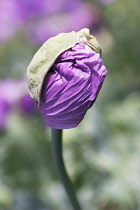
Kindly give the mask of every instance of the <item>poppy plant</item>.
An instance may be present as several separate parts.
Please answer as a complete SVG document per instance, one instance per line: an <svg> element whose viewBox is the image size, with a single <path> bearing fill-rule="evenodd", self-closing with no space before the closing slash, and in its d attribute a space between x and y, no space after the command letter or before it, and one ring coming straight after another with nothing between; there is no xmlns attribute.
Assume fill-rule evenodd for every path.
<svg viewBox="0 0 140 210"><path fill-rule="evenodd" d="M89 30L85 28L78 32L62 33L46 41L34 56L28 67L27 74L30 95L37 102L46 124L52 128L52 148L53 156L57 172L65 188L74 210L82 210L78 202L68 175L65 168L62 153L62 129L67 129L76 127L83 119L87 111L93 104L95 102L107 73L107 71L100 56L101 54L101 49L95 37L90 34Z"/></svg>

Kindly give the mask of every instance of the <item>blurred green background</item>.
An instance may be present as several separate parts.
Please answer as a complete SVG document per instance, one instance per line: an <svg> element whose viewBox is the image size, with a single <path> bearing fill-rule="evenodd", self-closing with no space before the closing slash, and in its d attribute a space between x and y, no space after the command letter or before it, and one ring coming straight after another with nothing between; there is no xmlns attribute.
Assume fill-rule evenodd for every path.
<svg viewBox="0 0 140 210"><path fill-rule="evenodd" d="M96 102L86 115L84 119L77 128L64 131L64 156L66 165L81 204L84 210L140 210L140 97L140 76L139 72L140 52L140 0L117 0L75 1L75 4L68 0L52 1L52 5L48 4L44 1L47 5L45 10L40 9L41 2L31 0L23 2L19 0L0 0L0 20L1 30L0 40L1 44L0 53L0 80L4 81L10 78L20 80L26 76L26 69L33 55L43 42L51 36L61 32L75 30L79 30L80 28L89 27L100 43L103 52L102 57L108 70L108 74L106 78L101 91ZM45 124L37 109L32 114L24 115L17 108L17 102L13 104L8 116L5 128L0 131L0 210L71 210L71 205L56 174L52 160L50 136L50 129ZM72 22L77 14L75 23ZM10 95L14 94L9 88Z"/></svg>

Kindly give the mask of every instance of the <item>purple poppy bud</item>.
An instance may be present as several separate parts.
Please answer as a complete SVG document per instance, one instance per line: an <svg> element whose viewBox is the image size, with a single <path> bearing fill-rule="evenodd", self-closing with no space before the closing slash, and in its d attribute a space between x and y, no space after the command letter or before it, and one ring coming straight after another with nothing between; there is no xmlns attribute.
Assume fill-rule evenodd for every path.
<svg viewBox="0 0 140 210"><path fill-rule="evenodd" d="M100 48L98 43L95 37L91 36L88 29L82 29L81 31L76 33L72 32L67 34L61 34L47 41L39 51L37 52L28 68L27 76L28 76L30 92L32 97L39 102L41 112L47 125L53 128L60 129L67 129L76 127L81 121L84 117L87 111L92 105L98 95L106 75L107 71L100 56ZM61 53L60 46L60 42L58 41L61 36L65 38L71 35L75 35L76 42L73 46L66 49ZM45 47L49 46L50 42L54 43L54 47L52 44L52 49L60 50L59 56L56 56L56 60L54 57L54 64L52 60L51 61L51 56L47 54L49 49L45 53ZM49 56L45 62L44 58L45 54ZM43 75L46 67L46 73L45 78ZM77 36L80 39L77 42ZM43 83L41 87L40 85L41 81ZM51 49L49 54L52 54ZM50 61L51 65L48 65Z"/></svg>
<svg viewBox="0 0 140 210"><path fill-rule="evenodd" d="M51 127L59 129L66 129L76 127L80 123L87 111L91 106L95 100L98 94L107 73L107 71L99 54L94 51L90 52L85 50L85 44L81 42L75 46L70 49L66 51L61 55L58 58L47 75L44 82L42 93L40 109L44 117L46 124Z"/></svg>

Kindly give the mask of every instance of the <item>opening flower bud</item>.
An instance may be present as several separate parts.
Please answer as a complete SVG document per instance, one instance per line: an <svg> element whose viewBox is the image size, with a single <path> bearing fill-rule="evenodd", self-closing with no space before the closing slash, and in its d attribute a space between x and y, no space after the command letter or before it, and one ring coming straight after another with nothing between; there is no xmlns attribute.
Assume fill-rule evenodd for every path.
<svg viewBox="0 0 140 210"><path fill-rule="evenodd" d="M95 37L91 36L88 29L83 29L79 32L63 33L58 35L48 40L39 50L35 55L28 68L27 75L29 86L31 96L38 102L40 111L42 112L45 121L47 125L53 128L60 129L67 129L75 127L80 123L87 111L92 105L96 98L99 92L105 78L107 71L100 56L101 50L99 45Z"/></svg>

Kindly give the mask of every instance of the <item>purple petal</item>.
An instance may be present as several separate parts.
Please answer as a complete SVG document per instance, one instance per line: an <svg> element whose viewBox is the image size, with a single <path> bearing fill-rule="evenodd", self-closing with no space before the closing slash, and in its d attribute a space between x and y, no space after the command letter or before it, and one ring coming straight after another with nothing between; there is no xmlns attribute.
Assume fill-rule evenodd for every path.
<svg viewBox="0 0 140 210"><path fill-rule="evenodd" d="M41 104L40 109L44 117L46 124L51 127L59 129L66 129L76 127L80 123L87 111L91 106L95 100L97 96L105 78L107 71L99 54L94 51L86 51L84 47L84 43L80 43L61 54L58 58L48 74L46 76L43 87L42 91Z"/></svg>

